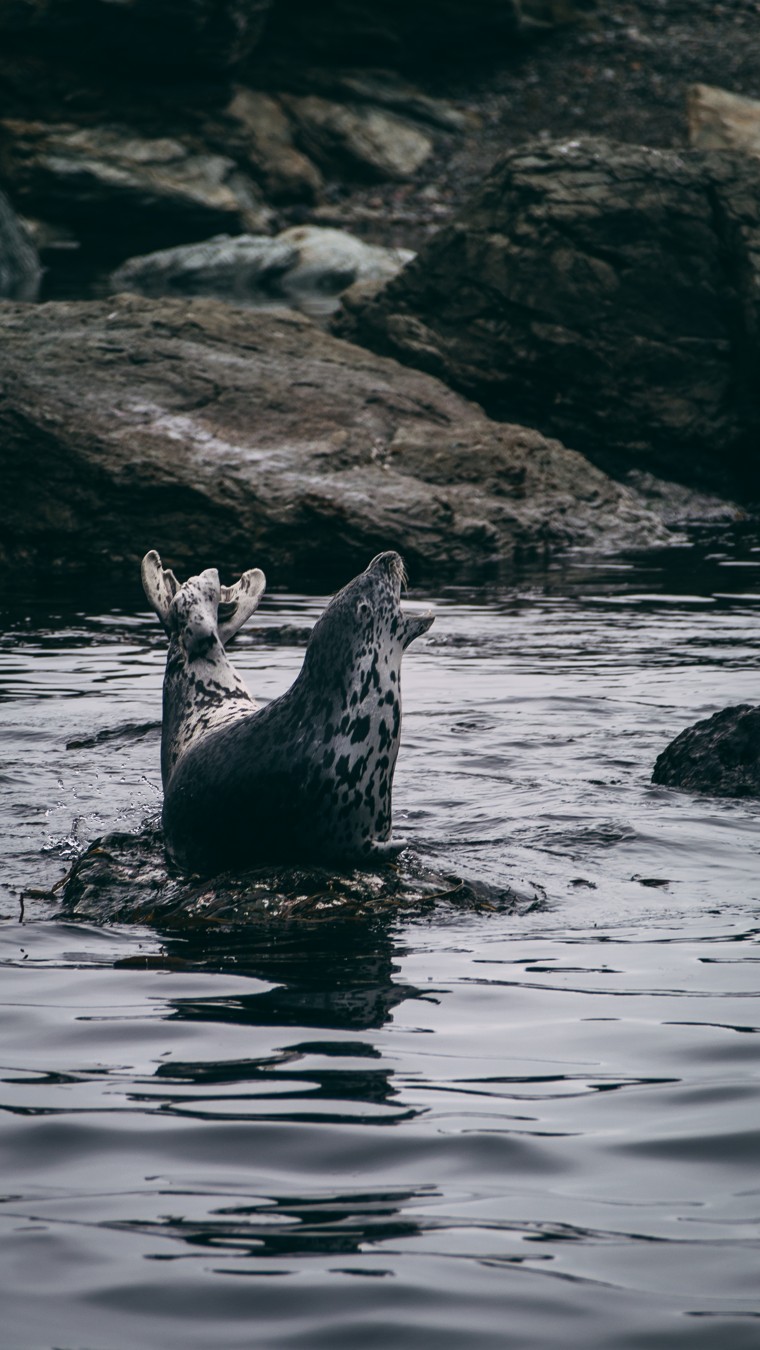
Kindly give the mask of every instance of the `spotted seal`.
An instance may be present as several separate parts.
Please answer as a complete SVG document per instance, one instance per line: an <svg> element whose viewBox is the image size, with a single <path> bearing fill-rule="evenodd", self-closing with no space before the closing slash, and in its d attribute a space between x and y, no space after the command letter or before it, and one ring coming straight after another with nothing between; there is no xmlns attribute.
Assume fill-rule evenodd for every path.
<svg viewBox="0 0 760 1350"><path fill-rule="evenodd" d="M405 845L392 839L391 791L401 727L400 670L404 649L433 624L433 613L414 615L402 612L399 600L405 572L399 554L390 551L379 554L360 575L334 596L312 631L300 673L288 691L259 711L231 697L232 716L192 737L171 763L168 753L163 815L164 836L170 858L182 869L207 875L261 863L299 861L376 865L394 857Z"/></svg>

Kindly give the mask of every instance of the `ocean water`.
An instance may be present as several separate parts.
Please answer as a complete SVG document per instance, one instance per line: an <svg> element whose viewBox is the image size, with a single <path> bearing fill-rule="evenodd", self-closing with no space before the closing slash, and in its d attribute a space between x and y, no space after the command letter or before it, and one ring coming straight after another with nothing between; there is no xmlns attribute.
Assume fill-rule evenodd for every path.
<svg viewBox="0 0 760 1350"><path fill-rule="evenodd" d="M655 755L686 725L731 703L760 701L760 540L726 529L649 559L569 562L510 587L410 597L436 606L436 624L405 656L403 733L394 796L396 827L425 862L539 897L532 903L465 912L450 895L418 918L386 911L365 920L293 921L185 934L68 921L51 889L83 846L107 829L133 829L160 807L159 723L165 640L139 593L32 597L6 604L0 638L0 816L3 844L0 916L0 1343L4 1350L281 1350L555 1350L757 1350L760 1340L760 849L759 803L694 796L650 784ZM232 651L253 692L265 700L284 690L299 669L303 650L282 640L282 625L309 626L324 604L320 597L270 595Z"/></svg>

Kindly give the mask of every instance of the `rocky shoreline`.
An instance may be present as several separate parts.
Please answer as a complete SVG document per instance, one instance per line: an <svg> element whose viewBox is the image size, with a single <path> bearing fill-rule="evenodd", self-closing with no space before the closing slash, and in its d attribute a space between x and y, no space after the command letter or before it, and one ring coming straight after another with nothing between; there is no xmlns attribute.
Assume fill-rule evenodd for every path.
<svg viewBox="0 0 760 1350"><path fill-rule="evenodd" d="M752 137L736 148L753 107L751 5L717 5L695 26L686 6L518 0L375 8L367 0L333 1L316 12L300 0L237 0L195 6L179 34L170 3L83 6L49 0L2 15L0 173L7 198L0 216L0 452L6 489L0 507L0 558L38 572L128 574L150 546L183 571L211 562L231 571L260 563L278 585L317 586L341 581L381 547L404 553L416 584L513 577L522 565L573 547L609 552L667 544L670 518L750 509L760 493L756 380L760 197ZM690 106L695 143L728 148L668 149L686 142L687 92L696 80L731 83L742 105L701 96ZM291 307L324 321L343 295L332 336ZM597 109L607 84L603 139ZM42 304L32 304L42 260Z"/></svg>

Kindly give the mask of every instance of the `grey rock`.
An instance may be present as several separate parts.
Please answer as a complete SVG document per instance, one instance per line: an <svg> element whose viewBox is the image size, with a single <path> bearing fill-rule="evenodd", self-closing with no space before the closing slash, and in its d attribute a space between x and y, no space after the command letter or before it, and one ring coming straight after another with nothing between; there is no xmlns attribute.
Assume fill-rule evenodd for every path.
<svg viewBox="0 0 760 1350"><path fill-rule="evenodd" d="M36 299L41 275L41 269L36 249L26 230L16 216L7 198L0 191L0 296L29 301Z"/></svg>
<svg viewBox="0 0 760 1350"><path fill-rule="evenodd" d="M736 153L662 150L591 140L531 144L511 151L498 162L469 208L457 221L441 230L402 274L370 301L349 298L335 331L435 374L482 403L492 415L530 424L562 439L617 474L634 467L717 491L753 496L760 492L760 178L751 158Z"/></svg>
<svg viewBox="0 0 760 1350"><path fill-rule="evenodd" d="M145 138L122 126L84 127L7 119L0 123L0 166L21 208L74 227L79 236L99 239L104 251L119 252L118 241L124 239L147 244L202 237L222 228L260 232L270 229L273 217L255 184L226 156L208 153L174 137Z"/></svg>
<svg viewBox="0 0 760 1350"><path fill-rule="evenodd" d="M355 282L387 280L415 255L411 251L387 249L371 245L346 232L312 226L296 226L275 237L242 235L232 238L225 234L201 243L183 246L128 260L111 275L110 282L113 291L128 290L151 296L170 295L209 295L260 308L289 305L317 318L334 312L340 292Z"/></svg>
<svg viewBox="0 0 760 1350"><path fill-rule="evenodd" d="M282 79L282 88L293 94L318 95L328 100L370 105L389 109L414 122L443 131L453 133L463 132L480 124L479 115L471 108L461 107L447 99L432 96L422 91L419 86L393 70L372 68L341 68L320 64L277 69Z"/></svg>
<svg viewBox="0 0 760 1350"><path fill-rule="evenodd" d="M252 312L211 300L161 300L121 295L104 302L60 302L37 306L0 303L0 346L5 350L0 383L0 536L3 562L71 571L86 568L134 577L140 557L157 545L166 565L195 572L202 563L243 572L254 558L276 585L333 585L362 568L373 554L392 547L402 553L416 582L512 575L523 564L574 545L604 550L660 544L672 537L637 498L573 452L523 427L498 424L434 379L331 337L302 315Z"/></svg>
<svg viewBox="0 0 760 1350"><path fill-rule="evenodd" d="M337 103L317 96L296 97L283 95L283 102L294 123L296 137L301 147L324 171L372 180L403 180L411 178L432 153L433 139L419 127L392 111L366 104Z"/></svg>
<svg viewBox="0 0 760 1350"><path fill-rule="evenodd" d="M323 185L322 175L312 161L296 147L290 121L278 99L270 94L238 86L225 114L236 129L236 142L246 158L269 199L278 202L311 202L318 196Z"/></svg>
<svg viewBox="0 0 760 1350"><path fill-rule="evenodd" d="M656 760L652 778L653 783L724 797L760 797L760 707L746 704L726 708L682 731Z"/></svg>

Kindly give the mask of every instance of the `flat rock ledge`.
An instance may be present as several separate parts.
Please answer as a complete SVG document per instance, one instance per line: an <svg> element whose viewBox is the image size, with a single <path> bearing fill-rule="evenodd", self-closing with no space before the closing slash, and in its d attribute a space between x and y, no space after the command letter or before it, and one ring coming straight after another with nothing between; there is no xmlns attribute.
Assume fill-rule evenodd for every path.
<svg viewBox="0 0 760 1350"><path fill-rule="evenodd" d="M0 343L4 352L0 391L0 560L36 569L132 576L146 550L158 547L165 564L188 571L213 564L234 571L261 565L275 586L343 582L382 548L401 551L415 583L510 576L523 563L574 547L610 552L662 545L673 537L634 492L614 482L580 455L524 427L494 422L436 379L326 334L307 318L293 313L252 313L215 300L152 299L124 294L105 301L51 303L39 306L0 302Z"/></svg>
<svg viewBox="0 0 760 1350"><path fill-rule="evenodd" d="M431 868L407 850L396 864L371 872L357 870L334 872L324 868L292 867L260 869L208 879L185 878L167 868L160 829L147 825L139 834L113 833L96 840L71 869L61 888L65 915L93 922L143 923L178 929L256 924L268 919L317 921L425 911L442 903L464 909L524 912L543 906L547 898L539 886L500 888Z"/></svg>
<svg viewBox="0 0 760 1350"><path fill-rule="evenodd" d="M760 797L760 706L744 704L725 708L708 719L702 720L681 732L656 760L652 779L655 783L723 797Z"/></svg>

